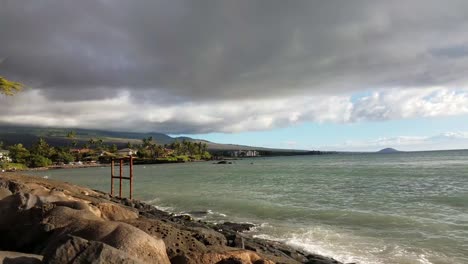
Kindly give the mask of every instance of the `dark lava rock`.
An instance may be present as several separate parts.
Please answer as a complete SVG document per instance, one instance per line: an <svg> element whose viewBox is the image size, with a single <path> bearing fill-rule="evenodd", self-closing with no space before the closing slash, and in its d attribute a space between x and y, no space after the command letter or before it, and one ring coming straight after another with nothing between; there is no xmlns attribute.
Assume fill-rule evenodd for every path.
<svg viewBox="0 0 468 264"><path fill-rule="evenodd" d="M232 164L232 162L224 160L220 161L216 163L213 164Z"/></svg>
<svg viewBox="0 0 468 264"><path fill-rule="evenodd" d="M255 225L247 223L239 223L227 222L223 222L225 223L215 225L215 228L225 231L229 231L240 232L248 231L255 226Z"/></svg>
<svg viewBox="0 0 468 264"><path fill-rule="evenodd" d="M339 264L342 262L339 262L336 260L332 258L325 257L318 255L313 255L311 254L307 256L307 262L306 260L305 264Z"/></svg>
<svg viewBox="0 0 468 264"><path fill-rule="evenodd" d="M189 215L183 214L185 215L179 215L171 217L170 220L174 222L183 222L187 221L191 222L195 220ZM181 220L183 221L180 221Z"/></svg>

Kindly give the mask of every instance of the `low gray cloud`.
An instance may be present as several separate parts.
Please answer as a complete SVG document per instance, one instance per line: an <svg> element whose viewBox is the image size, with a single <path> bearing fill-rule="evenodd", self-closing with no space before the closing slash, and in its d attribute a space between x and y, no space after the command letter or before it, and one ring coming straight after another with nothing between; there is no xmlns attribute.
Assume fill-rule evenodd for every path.
<svg viewBox="0 0 468 264"><path fill-rule="evenodd" d="M395 88L403 89L422 88L427 86L466 87L468 63L466 52L468 45L468 2L463 0L437 1L418 0L412 1L382 1L362 0L354 1L264 0L214 1L164 0L151 1L95 0L52 0L32 1L0 0L0 7L0 74L24 82L50 102L79 102L82 108L86 100L118 100L120 94L127 93L129 104L143 111L157 107L178 108L189 103L218 106L251 100L344 95L363 90ZM244 130L245 120L232 119L233 124L227 122L224 126L206 127L208 123L179 118L144 126L170 132L180 132L181 122L185 122L187 132ZM359 110L369 119L383 117L382 113ZM102 125L82 118L75 122L88 126ZM290 113L303 103L290 99ZM53 107L49 103L37 112L49 111ZM274 121L269 127L279 126L288 122ZM86 111L77 106L74 113Z"/></svg>
<svg viewBox="0 0 468 264"><path fill-rule="evenodd" d="M12 123L24 125L94 128L128 131L156 131L175 134L196 134L217 132L232 133L250 131L261 131L297 125L304 122L327 123L346 123L390 120L423 117L438 117L468 114L468 89L454 91L443 87L405 89L395 89L376 91L367 96L354 99L350 96L325 95L321 96L300 96L271 99L267 98L243 100L222 100L207 102L183 102L172 104L156 104L150 100L135 104L129 91L122 92L111 98L76 101L75 102L52 100L37 90L30 90L12 98L0 98L0 123Z"/></svg>

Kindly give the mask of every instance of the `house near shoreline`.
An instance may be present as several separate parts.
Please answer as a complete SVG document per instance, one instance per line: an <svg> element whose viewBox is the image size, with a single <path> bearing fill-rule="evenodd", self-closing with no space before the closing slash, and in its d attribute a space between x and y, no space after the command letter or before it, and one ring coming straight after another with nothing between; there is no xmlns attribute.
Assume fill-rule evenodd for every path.
<svg viewBox="0 0 468 264"><path fill-rule="evenodd" d="M0 150L0 161L7 162L11 162L12 160L9 156L9 151L7 150Z"/></svg>
<svg viewBox="0 0 468 264"><path fill-rule="evenodd" d="M74 148L69 150L71 151L69 152L73 153L77 153L82 154L91 152L92 150L88 148Z"/></svg>
<svg viewBox="0 0 468 264"><path fill-rule="evenodd" d="M139 152L136 150L128 148L123 148L125 149L121 149L117 151L117 154L120 156L132 156L137 154Z"/></svg>
<svg viewBox="0 0 468 264"><path fill-rule="evenodd" d="M228 154L229 156L234 157L255 157L259 156L259 152L255 150L235 150L233 151L229 151Z"/></svg>
<svg viewBox="0 0 468 264"><path fill-rule="evenodd" d="M172 149L167 148L163 148L161 153L158 153L158 157L161 158L165 158L174 154L174 150Z"/></svg>

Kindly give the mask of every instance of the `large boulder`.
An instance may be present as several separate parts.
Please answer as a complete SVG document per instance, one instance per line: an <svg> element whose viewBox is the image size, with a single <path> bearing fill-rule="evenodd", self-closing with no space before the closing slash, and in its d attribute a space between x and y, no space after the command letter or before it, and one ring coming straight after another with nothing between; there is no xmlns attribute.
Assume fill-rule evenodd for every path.
<svg viewBox="0 0 468 264"><path fill-rule="evenodd" d="M46 232L44 232L40 224L42 216L42 211L40 208L36 208L28 210L21 209L27 199L23 193L17 193L0 200L0 249L4 250L28 252L33 252L35 245L40 245L42 240L46 239Z"/></svg>
<svg viewBox="0 0 468 264"><path fill-rule="evenodd" d="M28 192L29 190L28 186L24 184L14 181L7 179L2 179L4 178L0 179L0 187L5 188L9 190L13 193L16 193L21 191L24 192Z"/></svg>
<svg viewBox="0 0 468 264"><path fill-rule="evenodd" d="M139 264L143 262L129 255L125 252L112 247L101 242L94 241L90 241L74 236L66 236L56 243L57 247L55 248L50 248L44 255L44 263L57 264L69 264L92 263L110 263L133 264Z"/></svg>
<svg viewBox="0 0 468 264"><path fill-rule="evenodd" d="M101 217L106 220L117 221L130 219L134 219L138 218L138 213L135 211L125 207L111 203L101 203L95 206L100 210L101 214Z"/></svg>
<svg viewBox="0 0 468 264"><path fill-rule="evenodd" d="M43 224L49 227L50 230L55 230L49 243L53 245L63 237L69 234L89 240L102 242L115 248L123 251L136 258L149 263L169 263L164 242L160 239L153 237L137 228L125 223L104 220L87 211L74 209L62 206L58 206L47 213L44 219Z"/></svg>
<svg viewBox="0 0 468 264"><path fill-rule="evenodd" d="M87 193L76 193L72 190L67 190L33 182L23 186L12 181L2 180L0 188L6 189L4 198L0 200L0 249L27 252L49 252L57 248L57 243L67 236L72 235L91 241L100 242L99 246L95 245L87 251L97 252L101 255L112 250L105 248L100 244L105 244L110 247L119 250L141 262L170 264L164 243L161 239L154 237L130 225L112 220L125 220L138 218L138 214L134 211L121 205L104 202L101 198L87 199ZM23 190L27 190L26 194Z"/></svg>
<svg viewBox="0 0 468 264"><path fill-rule="evenodd" d="M193 263L195 262L190 262L187 256L193 252L206 252L207 248L205 244L197 239L195 233L187 230L183 230L181 226L155 219L138 218L140 219L127 220L125 222L145 232L156 238L162 239L165 243L166 247L166 251L172 263Z"/></svg>

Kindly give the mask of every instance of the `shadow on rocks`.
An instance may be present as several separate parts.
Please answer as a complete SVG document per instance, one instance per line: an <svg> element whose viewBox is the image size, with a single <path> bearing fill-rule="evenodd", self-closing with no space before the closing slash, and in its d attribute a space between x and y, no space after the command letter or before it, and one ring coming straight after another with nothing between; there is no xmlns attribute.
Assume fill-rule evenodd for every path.
<svg viewBox="0 0 468 264"><path fill-rule="evenodd" d="M42 263L42 261L36 258L32 257L15 257L9 258L11 257L5 257L2 263L5 264L38 264Z"/></svg>

